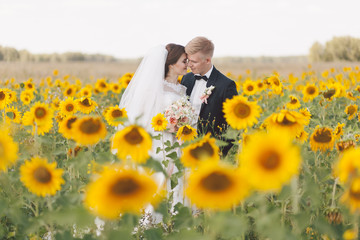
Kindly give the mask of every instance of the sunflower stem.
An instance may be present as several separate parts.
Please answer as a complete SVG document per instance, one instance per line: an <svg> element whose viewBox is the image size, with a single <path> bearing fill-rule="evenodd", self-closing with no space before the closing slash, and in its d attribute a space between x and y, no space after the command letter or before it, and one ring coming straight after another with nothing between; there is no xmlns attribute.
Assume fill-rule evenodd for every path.
<svg viewBox="0 0 360 240"><path fill-rule="evenodd" d="M336 187L339 180L339 178L337 177L334 182L332 194L332 197L331 208L335 208L336 207L335 200Z"/></svg>

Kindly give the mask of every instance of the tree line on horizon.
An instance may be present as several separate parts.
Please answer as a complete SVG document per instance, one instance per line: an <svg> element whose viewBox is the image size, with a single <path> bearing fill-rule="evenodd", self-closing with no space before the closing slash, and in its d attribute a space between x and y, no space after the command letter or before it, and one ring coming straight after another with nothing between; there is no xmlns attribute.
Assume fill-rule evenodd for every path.
<svg viewBox="0 0 360 240"><path fill-rule="evenodd" d="M76 62L80 61L89 62L113 62L119 60L114 57L109 55L99 54L87 54L79 52L67 52L59 54L60 53L44 54L33 54L26 50L18 50L12 47L4 47L0 45L0 61L13 62L17 61L24 62Z"/></svg>
<svg viewBox="0 0 360 240"><path fill-rule="evenodd" d="M360 39L349 36L343 36L341 37L334 37L330 41L326 41L325 46L318 42L315 42L312 46L309 51L309 61L314 62L322 62L343 61L356 62L360 61Z"/></svg>
<svg viewBox="0 0 360 240"><path fill-rule="evenodd" d="M87 54L79 52L72 52L45 54L33 54L26 50L18 50L12 47L4 47L0 45L0 61L13 62L19 61L20 62L113 62L121 60L113 56L101 54ZM309 50L309 53L307 57L310 62L326 62L339 61L360 62L360 39L347 36L343 36L341 37L334 37L323 45L318 42L314 43ZM271 57L262 56L257 58L251 57L227 57L218 59L218 61L247 62L279 62L278 58L283 58L287 61L298 62L302 62L306 56Z"/></svg>

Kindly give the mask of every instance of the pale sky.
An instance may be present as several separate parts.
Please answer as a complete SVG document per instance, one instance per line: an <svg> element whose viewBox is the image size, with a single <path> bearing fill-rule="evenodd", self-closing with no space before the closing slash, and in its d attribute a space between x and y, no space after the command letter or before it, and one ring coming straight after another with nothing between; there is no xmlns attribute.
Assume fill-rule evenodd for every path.
<svg viewBox="0 0 360 240"><path fill-rule="evenodd" d="M68 51L79 51L85 53L99 53L112 55L119 58L134 58L141 57L153 46L172 42L184 45L195 36L204 36L212 40L215 45L215 57L232 56L273 56L306 55L314 42L318 41L323 44L336 36L349 36L360 38L360 0L175 0L0 0L0 45L14 47L19 50L26 49L33 53L62 53Z"/></svg>

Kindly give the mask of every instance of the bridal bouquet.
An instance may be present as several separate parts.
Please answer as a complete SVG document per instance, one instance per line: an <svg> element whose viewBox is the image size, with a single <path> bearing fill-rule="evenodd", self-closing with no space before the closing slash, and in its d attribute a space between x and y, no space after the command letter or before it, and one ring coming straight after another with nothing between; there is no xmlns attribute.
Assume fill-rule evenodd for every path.
<svg viewBox="0 0 360 240"><path fill-rule="evenodd" d="M193 123L196 117L195 112L195 110L189 101L187 96L185 96L174 102L168 107L165 110L164 117L168 120L170 132L177 132L177 131L181 126L189 124L190 125Z"/></svg>

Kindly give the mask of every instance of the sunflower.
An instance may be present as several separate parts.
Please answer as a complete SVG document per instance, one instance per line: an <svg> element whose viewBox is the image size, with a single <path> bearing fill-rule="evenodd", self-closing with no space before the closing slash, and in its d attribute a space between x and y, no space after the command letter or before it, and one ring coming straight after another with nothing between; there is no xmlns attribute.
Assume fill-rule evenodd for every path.
<svg viewBox="0 0 360 240"><path fill-rule="evenodd" d="M257 92L258 91L259 92L263 91L266 87L266 86L263 81L263 80L260 79L256 81Z"/></svg>
<svg viewBox="0 0 360 240"><path fill-rule="evenodd" d="M20 173L21 177L20 179L27 188L31 192L39 196L45 197L47 195L55 195L57 191L61 189L61 185L64 181L61 176L63 173L63 169L56 169L56 162L48 163L46 159L41 158L37 157L33 157L30 162L27 160L20 168Z"/></svg>
<svg viewBox="0 0 360 240"><path fill-rule="evenodd" d="M0 134L2 137L0 139L0 171L4 171L16 161L18 157L17 155L18 151L18 146L9 135L9 131L3 129L1 131L0 129Z"/></svg>
<svg viewBox="0 0 360 240"><path fill-rule="evenodd" d="M21 98L22 103L25 105L26 105L30 104L31 100L31 98L29 96L25 95Z"/></svg>
<svg viewBox="0 0 360 240"><path fill-rule="evenodd" d="M25 126L31 126L33 127L32 131L32 135L44 135L44 133L46 133L50 131L53 125L53 124L52 120L46 121L47 122L37 123L35 122L35 118L33 114L29 111L27 112L25 112L22 119L22 124Z"/></svg>
<svg viewBox="0 0 360 240"><path fill-rule="evenodd" d="M153 201L157 188L155 181L146 173L141 173L131 169L118 168L111 166L104 170L96 180L88 184L84 202L87 207L97 215L109 219L118 219L122 213L132 213L139 214L141 210Z"/></svg>
<svg viewBox="0 0 360 240"><path fill-rule="evenodd" d="M302 131L305 125L309 124L309 120L302 114L295 111L291 111L282 109L279 113L274 113L271 115L266 119L265 118L265 123L268 129L273 129L286 130L290 133L295 137Z"/></svg>
<svg viewBox="0 0 360 240"><path fill-rule="evenodd" d="M347 140L345 141L340 141L336 143L336 149L340 152L342 152L346 150L354 148L356 145L354 141L355 140Z"/></svg>
<svg viewBox="0 0 360 240"><path fill-rule="evenodd" d="M300 108L301 105L297 97L290 95L289 98L290 98L290 102L287 103L286 106L288 109L296 109Z"/></svg>
<svg viewBox="0 0 360 240"><path fill-rule="evenodd" d="M333 148L335 139L333 134L332 129L325 127L321 127L323 128L318 128L314 130L310 137L310 145L312 150L315 151L320 150L325 151L328 149L332 150L331 149Z"/></svg>
<svg viewBox="0 0 360 240"><path fill-rule="evenodd" d="M117 151L117 155L119 159L125 159L130 156L133 161L139 163L144 163L149 157L149 152L152 146L152 141L150 135L142 127L135 125L131 125L117 132L113 137L112 142L112 149Z"/></svg>
<svg viewBox="0 0 360 240"><path fill-rule="evenodd" d="M215 162L203 162L196 171L190 173L188 180L188 185L185 191L191 202L200 208L219 210L230 210L233 206L238 204L242 200L249 194L250 187L243 175L233 167Z"/></svg>
<svg viewBox="0 0 360 240"><path fill-rule="evenodd" d="M66 117L59 123L59 133L61 133L64 137L68 139L72 139L73 137L73 125L78 118L76 116L70 115Z"/></svg>
<svg viewBox="0 0 360 240"><path fill-rule="evenodd" d="M190 167L194 168L197 167L200 162L205 161L218 161L219 159L219 147L215 144L215 140L214 138L210 138L210 133L208 133L199 141L183 148L183 153L181 157L181 161L185 167Z"/></svg>
<svg viewBox="0 0 360 240"><path fill-rule="evenodd" d="M95 144L106 137L107 133L106 129L106 125L103 123L99 117L84 117L79 119L78 119L70 126L73 130L72 129L73 135L73 139L78 143L82 145L90 145Z"/></svg>
<svg viewBox="0 0 360 240"><path fill-rule="evenodd" d="M127 113L124 107L121 109L117 106L113 107L109 107L104 113L104 116L109 125L114 126L118 126L119 124L123 124L123 119L127 117Z"/></svg>
<svg viewBox="0 0 360 240"><path fill-rule="evenodd" d="M4 109L10 102L10 97L8 93L8 90L6 89L1 89L0 87L0 109Z"/></svg>
<svg viewBox="0 0 360 240"><path fill-rule="evenodd" d="M53 110L50 108L49 108L47 104L39 102L36 102L32 107L30 110L31 114L33 117L35 122L39 125L44 125L49 122L52 122L53 114Z"/></svg>
<svg viewBox="0 0 360 240"><path fill-rule="evenodd" d="M88 87L86 87L82 88L79 92L79 96L82 97L91 97L92 95L92 89Z"/></svg>
<svg viewBox="0 0 360 240"><path fill-rule="evenodd" d="M276 74L266 79L266 83L271 86L272 92L273 94L277 94L278 95L282 94L283 90L282 82L280 80L278 75Z"/></svg>
<svg viewBox="0 0 360 240"><path fill-rule="evenodd" d="M82 97L84 98L77 99L76 102L78 106L79 111L81 111L83 113L88 114L95 110L97 103L89 98L90 97Z"/></svg>
<svg viewBox="0 0 360 240"><path fill-rule="evenodd" d="M20 124L21 120L21 115L17 108L13 107L9 108L6 108L5 110L6 118L6 122L8 122L12 121L12 122Z"/></svg>
<svg viewBox="0 0 360 240"><path fill-rule="evenodd" d="M95 88L99 90L101 92L105 94L110 90L110 86L106 81L105 79L101 78L102 79L97 79L97 81L95 85Z"/></svg>
<svg viewBox="0 0 360 240"><path fill-rule="evenodd" d="M30 103L32 99L33 100L34 99L34 95L33 91L25 90L26 91L22 91L20 95L20 100L26 105Z"/></svg>
<svg viewBox="0 0 360 240"><path fill-rule="evenodd" d="M57 96L56 98L52 100L51 104L50 104L52 109L55 111L59 109L60 108L60 104L61 102Z"/></svg>
<svg viewBox="0 0 360 240"><path fill-rule="evenodd" d="M194 139L197 135L197 131L189 125L187 125L180 127L180 128L177 132L176 136L178 140L183 141L190 141Z"/></svg>
<svg viewBox="0 0 360 240"><path fill-rule="evenodd" d="M223 110L225 118L228 123L232 128L237 129L244 129L253 126L258 121L257 119L260 115L260 107L254 102L249 102L246 97L240 96L235 96L231 99L227 99L223 105Z"/></svg>
<svg viewBox="0 0 360 240"><path fill-rule="evenodd" d="M310 112L307 108L302 108L304 109L300 109L299 111L305 118L305 120L306 118L308 122L310 121L311 117L312 116Z"/></svg>
<svg viewBox="0 0 360 240"><path fill-rule="evenodd" d="M350 104L352 105L348 105L345 110L344 112L348 115L349 115L348 120L350 120L354 118L357 112L358 108L359 107L355 104Z"/></svg>
<svg viewBox="0 0 360 240"><path fill-rule="evenodd" d="M25 82L24 81L24 86L26 90L35 91L35 86L33 82L32 84L32 80L31 78L29 79Z"/></svg>
<svg viewBox="0 0 360 240"><path fill-rule="evenodd" d="M303 92L303 101L306 102L313 100L315 97L319 95L319 91L316 85L314 84L306 83L308 84L304 87Z"/></svg>
<svg viewBox="0 0 360 240"><path fill-rule="evenodd" d="M290 134L286 131L271 131L268 133L259 132L251 135L251 141L245 145L242 152L239 156L240 162L240 169L245 175L245 176L256 189L265 191L270 190L280 190L283 184L287 184L293 176L298 174L301 163L300 152L296 146L292 144L292 139Z"/></svg>
<svg viewBox="0 0 360 240"><path fill-rule="evenodd" d="M333 83L329 83L327 86L327 90L323 93L323 96L326 100L331 101L334 99L332 98L340 97L341 93L341 89L340 85L342 84Z"/></svg>
<svg viewBox="0 0 360 240"><path fill-rule="evenodd" d="M341 123L338 123L333 133L333 134L335 138L335 140L341 139L340 138L343 134L344 133L343 128L345 125L345 123L339 124Z"/></svg>
<svg viewBox="0 0 360 240"><path fill-rule="evenodd" d="M78 104L76 103L72 97L68 97L66 100L62 101L61 100L60 107L60 111L63 116L67 116L72 115L77 112L78 108Z"/></svg>
<svg viewBox="0 0 360 240"><path fill-rule="evenodd" d="M9 104L13 103L11 102L15 102L17 101L16 92L12 90L5 88L4 90L6 91L9 97Z"/></svg>
<svg viewBox="0 0 360 240"><path fill-rule="evenodd" d="M114 93L119 93L117 94L121 93L122 89L121 85L116 83L111 83L110 86L111 91Z"/></svg>
<svg viewBox="0 0 360 240"><path fill-rule="evenodd" d="M351 181L349 188L346 190L340 200L342 202L346 204L350 207L351 212L356 212L360 210L360 177L357 177Z"/></svg>
<svg viewBox="0 0 360 240"><path fill-rule="evenodd" d="M306 131L302 130L298 135L297 133L296 139L301 143L302 143L306 142L309 136L309 135Z"/></svg>
<svg viewBox="0 0 360 240"><path fill-rule="evenodd" d="M67 97L74 97L76 95L76 91L77 87L75 85L71 85L67 87L63 93L64 96Z"/></svg>
<svg viewBox="0 0 360 240"><path fill-rule="evenodd" d="M160 113L158 114L152 118L152 120L151 124L155 131L164 131L166 129L168 122L166 118L165 118L163 113Z"/></svg>
<svg viewBox="0 0 360 240"><path fill-rule="evenodd" d="M127 87L129 84L134 74L135 73L127 73L125 74L120 78L118 80L119 83L123 89L127 88Z"/></svg>
<svg viewBox="0 0 360 240"><path fill-rule="evenodd" d="M256 82L255 82L251 80L246 80L243 84L242 89L243 87L243 94L246 95L250 95L248 96L256 94L258 90L257 91L257 86Z"/></svg>
<svg viewBox="0 0 360 240"><path fill-rule="evenodd" d="M336 164L334 168L334 175L338 177L339 177L340 182L345 183L347 183L350 179L350 181L355 178L360 177L360 163L358 160L360 157L360 149L358 148L351 148L350 150L344 151L339 160Z"/></svg>

